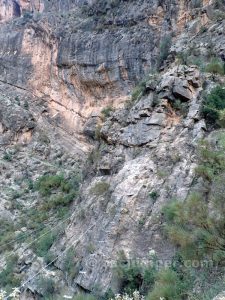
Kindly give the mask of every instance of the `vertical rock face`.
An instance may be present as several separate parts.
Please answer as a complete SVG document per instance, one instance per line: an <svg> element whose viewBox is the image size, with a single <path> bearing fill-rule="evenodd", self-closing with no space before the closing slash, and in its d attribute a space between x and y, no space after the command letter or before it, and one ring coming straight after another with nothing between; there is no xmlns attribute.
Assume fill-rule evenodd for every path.
<svg viewBox="0 0 225 300"><path fill-rule="evenodd" d="M15 0L1 0L0 3L0 22L2 22L7 21L14 18L20 17L21 13L21 8L17 1Z"/></svg>
<svg viewBox="0 0 225 300"><path fill-rule="evenodd" d="M118 1L117 3L104 1L47 1L42 0L24 1L2 0L0 11L3 21L13 18L13 23L2 23L0 30L0 80L31 90L38 96L45 96L48 101L51 115L59 114L62 120L61 125L71 131L82 132L84 122L91 113L95 113L108 103L115 104L123 102L132 87L156 66L160 39L167 33L173 32L178 34L192 16L188 13L192 6L184 1Z"/></svg>
<svg viewBox="0 0 225 300"><path fill-rule="evenodd" d="M174 250L172 246L163 239L163 221L161 210L164 204L171 199L185 199L189 192L194 177L195 161L195 145L204 134L205 124L199 115L200 101L201 81L198 69L194 67L179 66L172 69L164 74L157 82L157 90L148 91L131 109L123 109L112 114L103 125L101 131L104 141L98 149L98 155L95 162L96 166L96 174L85 183L82 189L81 202L74 210L74 218L66 231L66 235L58 249L64 244L66 240L70 240L84 228L88 230L82 240L76 243L77 256L82 258L82 272L78 274L74 281L79 287L92 292L97 284L100 288L103 294L113 283L112 271L121 249L125 252L127 258L137 257L142 261L148 260L149 250L153 248L161 260L166 262L173 256ZM188 102L184 101L187 110L185 115L180 115L175 112L170 103L177 100L177 96L173 90L177 85L189 91L190 95ZM108 187L102 194L98 189L102 183ZM92 245L94 251L89 254L88 245ZM153 100L158 94L158 101L155 105ZM81 210L85 212L80 220ZM194 85L192 79L196 80Z"/></svg>
<svg viewBox="0 0 225 300"><path fill-rule="evenodd" d="M0 135L1 154L5 156L5 148L21 143L23 148L18 154L18 158L4 164L0 173L5 182L14 189L18 174L9 175L15 169L35 181L39 175L65 172L68 177L74 170L77 160L84 168L84 180L80 188L80 194L71 207L73 214L65 231L51 250L61 258L55 261L56 272L50 273L62 288L67 287L73 292L79 288L91 292L98 286L102 294L113 285L113 266L121 249L129 257L136 257L145 260L152 247L161 259L171 259L174 249L162 236L163 219L161 213L162 206L172 198L186 199L194 177L196 161L195 146L200 138L204 136L205 124L200 115L201 95L203 79L197 67L182 65L176 56L191 48L200 53L207 53L210 39L201 32L203 24L209 30L216 53L224 52L224 22L215 25L210 23L211 1L205 0L200 6L198 1L172 0L117 0L113 1L97 0L0 0ZM29 278L44 266L44 262L24 246L19 250L21 272L24 280ZM63 271L63 260L66 254L65 249L72 244L76 247L75 265L78 270L69 283ZM22 196L21 205L34 209L40 199L34 190ZM11 211L6 215L10 193L3 191L2 212L13 221L22 213L17 211L16 218ZM171 46L158 73L153 72L159 65L159 57L164 50L165 38L169 39ZM42 293L34 280L27 283L26 288L34 293ZM136 98L124 105L125 101L131 100L131 91L142 79ZM111 111L100 113L104 107Z"/></svg>

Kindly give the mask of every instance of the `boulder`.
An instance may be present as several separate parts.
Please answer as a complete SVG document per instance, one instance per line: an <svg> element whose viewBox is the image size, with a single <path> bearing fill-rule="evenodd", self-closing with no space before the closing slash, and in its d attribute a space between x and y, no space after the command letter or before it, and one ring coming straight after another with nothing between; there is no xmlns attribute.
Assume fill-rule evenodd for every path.
<svg viewBox="0 0 225 300"><path fill-rule="evenodd" d="M192 99L192 95L190 91L186 88L182 86L177 86L176 84L173 88L173 92L174 96L184 101L190 101Z"/></svg>
<svg viewBox="0 0 225 300"><path fill-rule="evenodd" d="M121 134L120 139L121 143L128 146L128 145L133 146L140 146L152 141L158 138L159 137L161 128L158 126L150 126L146 124L145 125L146 119L145 119L143 120L142 120L136 124L131 124L125 128L123 129L123 133Z"/></svg>
<svg viewBox="0 0 225 300"><path fill-rule="evenodd" d="M98 124L100 119L99 117L90 117L86 122L84 126L84 128L83 133L87 136L91 138L95 138L96 130Z"/></svg>
<svg viewBox="0 0 225 300"><path fill-rule="evenodd" d="M145 124L150 125L157 125L162 126L165 121L165 117L166 117L164 113L159 113L155 112L150 116L152 117L146 118L145 123Z"/></svg>

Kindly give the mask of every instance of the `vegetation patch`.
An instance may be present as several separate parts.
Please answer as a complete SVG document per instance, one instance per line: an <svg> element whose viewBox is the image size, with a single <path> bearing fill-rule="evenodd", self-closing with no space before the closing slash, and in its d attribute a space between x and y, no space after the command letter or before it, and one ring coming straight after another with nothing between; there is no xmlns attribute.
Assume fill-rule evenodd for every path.
<svg viewBox="0 0 225 300"><path fill-rule="evenodd" d="M36 190L38 190L44 199L39 209L44 213L48 211L53 211L57 210L58 214L62 217L68 212L67 207L71 204L74 199L78 197L79 186L80 180L80 176L74 176L70 179L66 180L63 175L43 175L36 181L35 186Z"/></svg>
<svg viewBox="0 0 225 300"><path fill-rule="evenodd" d="M134 89L131 96L131 101L134 102L140 99L144 94L146 90L146 80L142 80Z"/></svg>
<svg viewBox="0 0 225 300"><path fill-rule="evenodd" d="M16 229L13 223L8 221L4 219L1 219L0 221L1 225L0 234L0 253L6 250L10 250L13 245L14 244L8 244L9 242L15 238L15 233Z"/></svg>
<svg viewBox="0 0 225 300"><path fill-rule="evenodd" d="M11 162L13 158L11 153L7 151L5 151L3 155L3 160Z"/></svg>
<svg viewBox="0 0 225 300"><path fill-rule="evenodd" d="M48 253L49 250L53 244L57 237L57 234L52 232L48 233L43 232L40 236L41 236L35 244L34 242L33 248L38 256L43 257L45 257Z"/></svg>
<svg viewBox="0 0 225 300"><path fill-rule="evenodd" d="M154 203L156 201L159 196L160 196L158 192L154 190L155 191L150 192L149 195L150 197L153 201Z"/></svg>
<svg viewBox="0 0 225 300"><path fill-rule="evenodd" d="M157 300L161 299L174 300L178 300L182 299L182 297L184 290L184 281L181 280L179 276L176 272L169 268L168 269L164 269L157 274L156 283L155 281L154 289L150 292L146 298L146 300Z"/></svg>
<svg viewBox="0 0 225 300"><path fill-rule="evenodd" d="M202 108L202 113L207 122L212 125L216 125L220 127L224 126L225 124L225 88L222 86L218 86L214 88L213 88L209 94L205 95Z"/></svg>
<svg viewBox="0 0 225 300"><path fill-rule="evenodd" d="M66 183L64 177L61 175L43 175L36 181L36 185L35 186L42 196L49 196L53 190L55 190L59 188L64 184Z"/></svg>
<svg viewBox="0 0 225 300"><path fill-rule="evenodd" d="M104 119L108 118L114 110L112 106L109 106L105 107L103 110L102 108L101 114L103 115Z"/></svg>
<svg viewBox="0 0 225 300"><path fill-rule="evenodd" d="M157 272L156 264L154 262L147 264L142 264L137 260L133 259L128 261L124 255L120 255L118 259L117 264L114 271L117 278L119 282L120 288L120 293L126 293L131 294L135 291L139 291L143 295L147 293L148 291L154 284Z"/></svg>
<svg viewBox="0 0 225 300"><path fill-rule="evenodd" d="M79 265L77 265L76 260L76 253L74 249L72 248L71 247L66 253L63 263L62 269L66 276L69 277L72 281L79 272Z"/></svg>
<svg viewBox="0 0 225 300"><path fill-rule="evenodd" d="M38 280L37 285L38 285L38 289L42 292L41 293L44 297L48 297L54 295L57 291L56 285L53 279L46 277L41 276Z"/></svg>
<svg viewBox="0 0 225 300"><path fill-rule="evenodd" d="M184 102L179 99L175 99L174 101L170 101L171 107L177 112L181 115L186 116L187 116L189 106L187 102Z"/></svg>
<svg viewBox="0 0 225 300"><path fill-rule="evenodd" d="M200 8L204 5L203 4L202 0L191 0L192 9L193 8Z"/></svg>
<svg viewBox="0 0 225 300"><path fill-rule="evenodd" d="M160 44L159 51L158 63L158 67L161 67L166 59L168 58L169 53L172 43L172 39L171 35L165 35L162 39Z"/></svg>
<svg viewBox="0 0 225 300"><path fill-rule="evenodd" d="M167 222L166 231L170 239L177 245L179 245L181 253L185 258L196 259L212 259L217 262L222 263L225 257L225 245L224 232L225 220L224 216L225 212L224 203L224 195L225 189L223 183L225 176L225 148L224 144L220 143L218 149L214 147L207 142L205 142L200 146L199 153L199 165L196 170L197 175L204 180L204 189L192 193L184 203L178 201L174 201L164 208L164 214Z"/></svg>
<svg viewBox="0 0 225 300"><path fill-rule="evenodd" d="M224 75L225 71L225 68L223 63L219 60L215 58L210 62L210 63L206 65L205 70L206 72L214 74Z"/></svg>
<svg viewBox="0 0 225 300"><path fill-rule="evenodd" d="M19 286L21 281L20 275L16 273L16 267L18 259L18 257L16 256L11 256L7 261L5 269L1 272L0 273L0 288L4 288L7 291L9 289Z"/></svg>

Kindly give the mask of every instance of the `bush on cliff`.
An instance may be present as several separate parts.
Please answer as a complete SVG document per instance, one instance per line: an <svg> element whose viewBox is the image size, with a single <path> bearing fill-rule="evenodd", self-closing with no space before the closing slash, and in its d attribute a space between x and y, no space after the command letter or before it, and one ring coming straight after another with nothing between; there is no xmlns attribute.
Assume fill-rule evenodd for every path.
<svg viewBox="0 0 225 300"><path fill-rule="evenodd" d="M162 66L164 61L168 58L169 53L172 43L172 39L171 35L167 35L163 37L160 44L158 62L158 67L160 67Z"/></svg>
<svg viewBox="0 0 225 300"><path fill-rule="evenodd" d="M199 164L196 170L196 175L203 181L200 188L190 194L186 201L173 201L163 209L166 222L165 228L170 240L178 246L183 257L187 259L210 260L223 265L225 261L225 238L224 234L225 222L225 188L224 184L225 176L225 138L224 133L218 133L216 137L217 142L215 144L207 142L202 143L199 150Z"/></svg>
<svg viewBox="0 0 225 300"><path fill-rule="evenodd" d="M202 110L203 115L207 122L212 125L223 126L225 122L224 121L225 115L224 117L225 101L225 88L221 86L216 86L218 87L213 88L211 92L207 95L204 98Z"/></svg>
<svg viewBox="0 0 225 300"><path fill-rule="evenodd" d="M168 268L169 269L164 269L159 272L157 276L156 282L154 288L148 295L146 299L147 300L157 300L161 299L172 300L181 300L184 289L184 284L182 280L180 279L178 274L174 271L172 269Z"/></svg>
<svg viewBox="0 0 225 300"><path fill-rule="evenodd" d="M210 73L215 74L224 75L224 66L222 62L218 59L215 59L214 57L210 63L206 65L205 71Z"/></svg>

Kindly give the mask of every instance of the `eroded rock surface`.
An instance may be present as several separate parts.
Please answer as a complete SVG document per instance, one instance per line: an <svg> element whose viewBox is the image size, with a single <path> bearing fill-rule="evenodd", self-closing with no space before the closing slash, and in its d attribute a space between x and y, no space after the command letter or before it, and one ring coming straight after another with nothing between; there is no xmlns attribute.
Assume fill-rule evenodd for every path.
<svg viewBox="0 0 225 300"><path fill-rule="evenodd" d="M156 92L149 92L139 101L130 108L113 113L104 124L101 131L106 142L102 142L98 150L96 169L99 173L82 186L81 203L74 212L74 220L66 231L67 239L72 239L73 235L83 230L93 226L76 246L78 258L82 256L80 273L73 281L86 290L93 291L97 284L103 294L112 283L112 271L120 250L123 249L128 257L138 257L143 260L148 258L148 252L153 248L161 259L170 259L174 253L173 248L162 239L162 224L161 207L170 199L177 198L181 200L186 198L192 183L196 164L195 157L195 145L204 134L205 125L198 113L200 102L201 80L197 68L191 67L179 66L165 74L159 79ZM164 97L160 98L161 91L164 87L164 80L172 74L175 81L184 82L187 74L198 74L197 80L199 88L193 88L192 83L186 83L188 89L192 90L192 95L188 103L187 116L179 115L172 107L172 101ZM101 195L95 194L95 190L102 181L108 185L106 192ZM159 98L157 106L153 105L151 99L157 94ZM173 84L166 89L169 96L173 89ZM88 253L89 245L93 246L93 253ZM81 220L79 216L82 210L85 214ZM153 191L157 199L150 198ZM63 239L61 245L66 244Z"/></svg>
<svg viewBox="0 0 225 300"><path fill-rule="evenodd" d="M206 125L200 113L203 83L213 87L211 75L203 75L195 60L200 53L204 59L212 47L218 56L225 51L224 40L225 21L212 19L213 1L205 1L197 8L192 1L115 1L85 1L80 0L26 1L0 0L0 155L1 217L14 223L40 202L38 191L29 190L28 183L45 174L64 174L68 180L78 167L84 170L79 197L75 197L70 207L71 216L65 226L64 231L50 249L56 258L50 268L46 268L46 261L38 256L25 244L14 243L12 250L19 255L19 273L25 283L21 299L35 299L35 294L42 295L42 291L37 282L39 277L29 280L42 269L42 275L52 279L67 295L72 295L79 289L103 295L110 287L117 292L117 287L113 275L113 267L118 258L118 253L123 251L128 259L134 257L145 261L149 256L149 252L152 248L161 260L170 260L174 253L174 247L163 238L162 206L173 198L184 200L189 193L194 177L196 162L196 146L205 133ZM64 270L67 248L72 246L76 249L73 259L74 273L71 279ZM171 38L171 47L165 61L159 66L160 45L169 34ZM132 102L131 91L142 79L146 79L143 91ZM58 225L51 214L47 228ZM24 226L17 231L31 233L31 229ZM2 253L1 267L5 267L5 257ZM110 108L104 115L101 108ZM205 35L203 26L209 31Z"/></svg>

